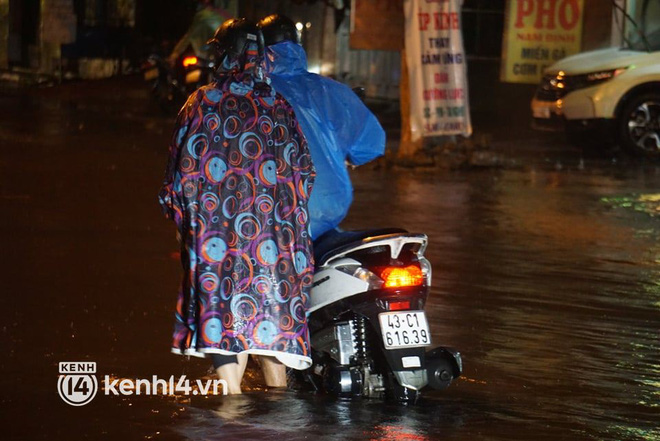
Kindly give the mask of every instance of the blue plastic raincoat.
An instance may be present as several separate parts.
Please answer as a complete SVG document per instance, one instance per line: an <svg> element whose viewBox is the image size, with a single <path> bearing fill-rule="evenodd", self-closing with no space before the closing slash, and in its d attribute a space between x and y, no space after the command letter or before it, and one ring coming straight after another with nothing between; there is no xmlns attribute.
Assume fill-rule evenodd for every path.
<svg viewBox="0 0 660 441"><path fill-rule="evenodd" d="M346 158L354 165L362 165L382 155L385 147L385 133L377 119L350 88L343 84L307 71L307 61L304 49L296 43L286 41L268 47L266 61L273 86L293 107L303 133L307 140L317 174L313 191L310 198L308 207L311 223L312 238L318 238L321 234L338 226L345 217L352 202L353 190L345 163Z"/></svg>

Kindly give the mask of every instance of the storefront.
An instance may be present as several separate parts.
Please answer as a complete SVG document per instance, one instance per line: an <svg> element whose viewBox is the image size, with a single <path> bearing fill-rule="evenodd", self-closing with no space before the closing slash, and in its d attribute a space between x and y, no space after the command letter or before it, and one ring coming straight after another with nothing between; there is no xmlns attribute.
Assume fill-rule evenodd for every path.
<svg viewBox="0 0 660 441"><path fill-rule="evenodd" d="M120 73L126 58L131 56L136 35L145 34L167 39L167 32L184 33L186 11L180 10L185 5L189 10L195 2L178 2L178 9L155 0L0 0L0 69L30 69L57 75L62 69L62 58L80 60L83 66L91 60L104 60L103 75ZM350 36L360 17L356 16L358 0L329 2L247 0L238 2L239 14L258 19L266 13L276 12L288 15L302 26L303 42L308 53L311 70L356 85L369 85L369 95L396 99L400 72L400 47L384 48L378 45L351 47ZM469 0L464 0L461 18L471 88L476 91L497 88L500 81L503 41L507 34L506 23L507 0ZM660 27L660 3L652 0L582 0L580 46L581 51L622 44L627 40L637 40L639 33L616 7L623 8L647 35ZM559 7L572 0L508 0L533 14L547 14L552 7ZM361 0L375 11L403 3L398 1ZM402 30L392 29L386 35L402 35ZM152 20L156 11L161 20ZM384 39L382 35L371 40Z"/></svg>

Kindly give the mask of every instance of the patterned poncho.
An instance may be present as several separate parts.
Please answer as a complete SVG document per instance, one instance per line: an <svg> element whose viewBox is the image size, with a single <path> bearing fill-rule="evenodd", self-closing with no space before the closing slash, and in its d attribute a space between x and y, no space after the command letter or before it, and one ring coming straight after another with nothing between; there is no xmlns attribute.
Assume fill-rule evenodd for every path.
<svg viewBox="0 0 660 441"><path fill-rule="evenodd" d="M172 351L179 354L201 356L208 353L233 354L242 352L275 356L288 367L303 369L309 367L311 360L306 310L313 273L312 244L309 233L307 205L315 174L308 148L290 105L270 87L255 63L226 63L226 72L215 81L192 94L178 116L164 183L160 193L160 202L167 217L174 219L181 237L184 278L178 298Z"/></svg>

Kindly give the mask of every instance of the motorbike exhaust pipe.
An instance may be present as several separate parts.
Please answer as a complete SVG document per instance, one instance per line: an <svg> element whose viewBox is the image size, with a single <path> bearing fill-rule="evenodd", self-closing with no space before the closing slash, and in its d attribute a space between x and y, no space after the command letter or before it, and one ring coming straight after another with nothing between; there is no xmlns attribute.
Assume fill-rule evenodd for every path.
<svg viewBox="0 0 660 441"><path fill-rule="evenodd" d="M343 397L357 397L362 395L363 381L362 376L357 369L343 366L332 366L324 373L324 386L327 391L336 396Z"/></svg>
<svg viewBox="0 0 660 441"><path fill-rule="evenodd" d="M428 352L425 357L428 377L428 386L437 390L442 390L447 388L453 380L459 377L462 373L462 359L460 354L456 349L442 347L438 347Z"/></svg>

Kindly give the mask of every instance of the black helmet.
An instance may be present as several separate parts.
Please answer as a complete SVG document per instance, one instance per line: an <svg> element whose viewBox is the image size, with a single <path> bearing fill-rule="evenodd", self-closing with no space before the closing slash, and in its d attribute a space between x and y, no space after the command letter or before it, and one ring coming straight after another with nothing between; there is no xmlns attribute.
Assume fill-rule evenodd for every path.
<svg viewBox="0 0 660 441"><path fill-rule="evenodd" d="M215 32L214 36L206 43L214 48L220 58L226 54L235 57L241 57L247 49L250 42L257 43L259 56L263 58L264 50L264 40L261 31L254 22L243 18L237 18L225 21Z"/></svg>
<svg viewBox="0 0 660 441"><path fill-rule="evenodd" d="M259 21L258 24L263 33L266 46L270 46L283 41L291 41L299 44L300 43L297 29L293 21L287 17L282 15L274 14L266 17Z"/></svg>

